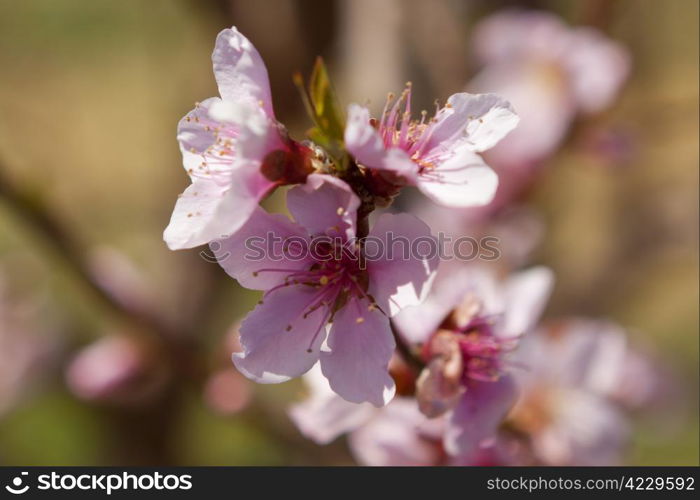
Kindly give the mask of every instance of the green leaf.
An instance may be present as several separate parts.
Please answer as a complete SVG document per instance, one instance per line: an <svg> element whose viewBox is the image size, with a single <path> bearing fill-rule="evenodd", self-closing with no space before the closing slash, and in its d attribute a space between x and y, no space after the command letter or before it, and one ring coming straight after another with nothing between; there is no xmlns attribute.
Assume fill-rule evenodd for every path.
<svg viewBox="0 0 700 500"><path fill-rule="evenodd" d="M307 133L308 137L317 144L325 149L332 157L339 159L343 157L343 139L345 124L345 118L334 90L331 84L326 67L320 56L315 62L309 82L308 89L305 89L302 77L298 74L294 75L294 82L300 91L306 110L315 125Z"/></svg>
<svg viewBox="0 0 700 500"><path fill-rule="evenodd" d="M342 141L345 123L343 114L338 103L337 97L331 85L327 70L322 58L317 57L311 76L309 84L309 94L312 107L315 113L317 127L326 135L330 138Z"/></svg>

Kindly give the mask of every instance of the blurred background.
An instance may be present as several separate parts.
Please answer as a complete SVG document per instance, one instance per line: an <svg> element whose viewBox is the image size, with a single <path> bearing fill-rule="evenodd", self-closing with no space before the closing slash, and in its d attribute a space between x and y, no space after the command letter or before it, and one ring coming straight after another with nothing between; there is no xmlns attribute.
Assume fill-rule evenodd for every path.
<svg viewBox="0 0 700 500"><path fill-rule="evenodd" d="M256 45L268 67L277 117L299 139L309 125L291 77L295 70L307 75L317 54L325 58L343 104L359 101L379 112L388 91L398 91L411 79L417 110L465 89L483 69L484 61L475 55L474 31L481 19L511 6L549 11L571 26L592 25L630 52L630 76L607 107L572 118L555 150L538 162L536 180L517 192L518 200L537 212L545 230L529 261L553 267L558 281L546 315L607 317L627 328L631 342L663 372L664 383L649 403L634 413L625 463L647 465L698 465L698 3L694 0L527 1L313 0L221 1L165 0L122 2L0 0L0 363L0 463L4 465L179 464L185 465L352 464L343 440L321 448L302 438L286 416L286 407L304 393L298 381L276 386L252 386L238 375L227 360L235 345L235 324L257 300L257 293L244 291L217 266L200 257L198 249L170 253L161 239L177 196L188 184L175 138L176 122L198 101L217 94L210 57L217 32L234 24Z"/></svg>

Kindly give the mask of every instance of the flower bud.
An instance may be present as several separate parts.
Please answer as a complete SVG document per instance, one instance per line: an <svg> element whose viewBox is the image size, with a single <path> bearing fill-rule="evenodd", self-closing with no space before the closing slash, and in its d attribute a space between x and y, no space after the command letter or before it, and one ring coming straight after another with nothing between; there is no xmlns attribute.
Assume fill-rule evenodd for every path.
<svg viewBox="0 0 700 500"><path fill-rule="evenodd" d="M142 402L157 391L167 379L167 373L150 354L145 346L126 336L110 335L95 342L81 350L69 365L66 374L66 381L70 389L77 397L85 400L117 404L136 404Z"/></svg>

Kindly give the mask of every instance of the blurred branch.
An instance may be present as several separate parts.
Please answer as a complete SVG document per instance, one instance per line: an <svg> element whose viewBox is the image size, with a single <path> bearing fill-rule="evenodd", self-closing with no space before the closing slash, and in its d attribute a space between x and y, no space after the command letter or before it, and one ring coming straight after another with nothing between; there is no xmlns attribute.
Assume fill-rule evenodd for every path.
<svg viewBox="0 0 700 500"><path fill-rule="evenodd" d="M0 160L0 198L51 245L77 278L83 282L105 308L150 336L175 370L174 375L155 400L145 407L105 408L105 417L112 431L114 461L119 464L142 465L172 465L178 462L172 443L180 408L189 382L201 383L206 375L200 354L198 337L189 334L207 318L222 281L215 275L210 281L200 305L192 314L192 320L185 323L185 327L173 327L162 321L155 313L132 307L115 299L109 291L103 287L90 270L82 245L55 215L55 211L30 192L21 190L5 173L5 165ZM321 462L327 451L320 449L299 435L287 431L270 416L262 404L258 402L247 411L243 418L250 424L294 449Z"/></svg>
<svg viewBox="0 0 700 500"><path fill-rule="evenodd" d="M390 320L390 325L391 331L396 343L397 350L406 364L418 374L422 371L425 365L421 359L417 356L414 353L410 347L405 341L396 328L394 322Z"/></svg>
<svg viewBox="0 0 700 500"><path fill-rule="evenodd" d="M586 2L582 2L582 11L580 17L580 24L596 27L602 31L606 31L614 16L614 11L618 5L617 0L590 0Z"/></svg>
<svg viewBox="0 0 700 500"><path fill-rule="evenodd" d="M420 0L409 0L404 3L405 7L402 11L410 27L406 32L416 58L435 94L442 98L462 90L469 77L468 65L469 55L467 40L466 23L462 12L469 4L458 5L448 0L434 0L427 2Z"/></svg>
<svg viewBox="0 0 700 500"><path fill-rule="evenodd" d="M90 269L81 244L54 214L55 212L42 201L40 197L23 190L13 183L6 174L5 164L0 159L0 195L13 210L51 245L77 278L82 281L103 306L122 319L168 346L170 353L180 360L189 360L190 356L183 344L187 338L185 332L164 322L154 313L132 307L115 299L110 292L101 285ZM192 364L188 361L183 367L192 368Z"/></svg>
<svg viewBox="0 0 700 500"><path fill-rule="evenodd" d="M373 104L381 106L384 102L388 91L400 89L404 83L404 66L402 30L402 6L400 0L386 0L379 2L372 0L344 0L339 3L339 28L337 46L339 50L338 79L340 93L343 98L352 101L367 99Z"/></svg>
<svg viewBox="0 0 700 500"><path fill-rule="evenodd" d="M115 459L122 464L161 465L172 464L176 462L171 445L173 430L177 413L188 380L200 381L205 376L196 355L197 351L185 331L165 323L154 313L132 307L115 299L110 292L101 285L89 268L83 247L64 224L54 215L54 211L39 198L13 184L5 172L5 165L0 160L0 195L14 211L49 243L73 273L107 309L142 332L150 335L150 339L157 342L159 350L176 370L174 376L153 403L144 409L117 408L111 409L108 414L115 436ZM140 430L141 437L134 439L135 430Z"/></svg>

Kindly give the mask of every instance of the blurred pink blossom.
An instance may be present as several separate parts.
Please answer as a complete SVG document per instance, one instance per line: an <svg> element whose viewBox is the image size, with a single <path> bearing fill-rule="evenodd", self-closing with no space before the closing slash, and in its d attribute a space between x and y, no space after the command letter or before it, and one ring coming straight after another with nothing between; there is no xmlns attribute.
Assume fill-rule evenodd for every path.
<svg viewBox="0 0 700 500"><path fill-rule="evenodd" d="M484 67L467 88L479 91L485 89L503 96L511 101L522 121L518 128L488 153L488 160L499 166L526 165L543 160L558 147L577 113L596 113L610 105L627 77L630 67L630 57L625 48L592 27L568 27L554 14L536 11L506 10L486 18L475 28L473 42L476 55Z"/></svg>
<svg viewBox="0 0 700 500"><path fill-rule="evenodd" d="M648 378L630 379L629 366L637 359L622 328L607 321L583 319L574 319L541 329L523 341L517 358L526 368L516 374L521 396L508 419L506 429L514 429L517 435L527 443L527 453L515 460L527 459L531 463L550 465L613 465L619 463L629 432L629 424L617 397L622 389L638 392L648 383Z"/></svg>
<svg viewBox="0 0 700 500"><path fill-rule="evenodd" d="M483 68L467 86L470 91L487 91L497 93L510 101L521 118L519 127L484 156L498 174L500 182L493 202L486 208L487 214L518 198L533 182L542 163L560 147L574 119L580 114L597 113L611 105L628 75L631 64L629 54L623 46L591 27L568 27L555 15L547 12L514 10L497 13L481 21L475 29L473 39L474 50Z"/></svg>
<svg viewBox="0 0 700 500"><path fill-rule="evenodd" d="M79 351L72 360L66 370L66 382L71 391L78 397L85 400L116 404L137 404L144 401L162 386L167 379L168 373L166 368L158 363L157 357L152 355L147 346L129 336L118 334L110 334L96 341Z"/></svg>

